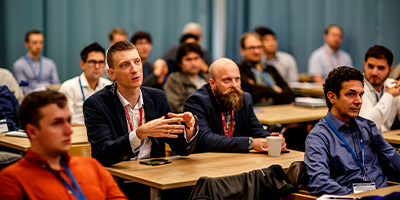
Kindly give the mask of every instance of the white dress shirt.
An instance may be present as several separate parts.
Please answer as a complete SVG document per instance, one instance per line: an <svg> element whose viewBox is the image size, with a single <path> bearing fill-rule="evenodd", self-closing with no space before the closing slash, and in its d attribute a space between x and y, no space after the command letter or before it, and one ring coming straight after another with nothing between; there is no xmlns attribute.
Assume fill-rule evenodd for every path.
<svg viewBox="0 0 400 200"><path fill-rule="evenodd" d="M72 118L71 122L73 123L84 124L83 105L84 100L83 99L82 90L86 99L96 92L102 89L107 85L109 85L112 83L110 81L104 78L100 77L97 85L95 89L91 89L87 80L83 72L81 75L68 80L63 83L58 91L65 94L68 100L68 105L70 109ZM81 85L79 82L79 77L81 81Z"/></svg>
<svg viewBox="0 0 400 200"><path fill-rule="evenodd" d="M376 91L369 81L364 77L364 94L362 99L363 101L361 109L359 115L363 117L371 120L375 123L377 127L381 132L385 132L391 130L391 127L395 119L396 113L400 118L400 96L394 97L389 93L385 92L387 86L392 87L395 85L391 83L395 80L394 79L388 78L384 81L382 96L381 93Z"/></svg>
<svg viewBox="0 0 400 200"><path fill-rule="evenodd" d="M141 91L140 89L139 99L138 103L132 109L132 105L120 94L119 90L117 90L117 95L121 103L124 108L126 107L128 113L130 117L133 128L133 130L130 130L130 127L128 119L126 118L128 128L129 132L129 139L130 143L133 153L137 153L139 150L139 154L135 157L130 159L133 160L138 160L148 158L150 158L151 147L152 143L151 139L149 137L145 137L142 141L137 137L136 130L139 127L140 115L139 109L142 108L142 125L146 124L146 120L145 111L143 105L144 105L143 96ZM196 130L197 130L194 136L188 141L187 140L186 129L184 129L183 133L185 138L187 142L191 142L196 136L198 131L198 127L197 125Z"/></svg>

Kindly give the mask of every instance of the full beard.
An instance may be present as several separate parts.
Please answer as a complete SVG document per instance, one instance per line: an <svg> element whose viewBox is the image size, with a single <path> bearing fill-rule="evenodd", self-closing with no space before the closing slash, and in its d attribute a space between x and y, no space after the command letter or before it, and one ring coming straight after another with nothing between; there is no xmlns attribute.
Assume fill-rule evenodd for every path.
<svg viewBox="0 0 400 200"><path fill-rule="evenodd" d="M217 88L215 95L218 100L219 101L221 110L226 111L233 110L235 111L241 109L243 106L243 94L242 96L243 91L241 89L237 88L231 88L224 92L222 92ZM234 92L236 92L236 94L231 94Z"/></svg>

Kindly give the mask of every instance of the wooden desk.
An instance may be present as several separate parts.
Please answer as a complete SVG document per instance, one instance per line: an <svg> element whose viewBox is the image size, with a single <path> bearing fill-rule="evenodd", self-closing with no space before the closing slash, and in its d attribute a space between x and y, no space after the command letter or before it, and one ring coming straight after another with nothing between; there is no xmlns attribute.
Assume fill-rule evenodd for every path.
<svg viewBox="0 0 400 200"><path fill-rule="evenodd" d="M161 190L189 186L195 185L198 179L203 176L214 177L212 178L236 175L258 169L266 168L273 164L278 164L282 166L282 168L287 169L293 161L303 161L304 157L304 153L290 149L290 153L281 154L281 157L270 157L266 154L254 152L248 153L206 153L194 154L184 157L179 156L169 157L167 158L173 162L165 165L153 166L140 164L139 161L127 161L116 164L110 167L106 167L110 172L114 176L138 182L146 185L151 186L151 198L156 199L160 198Z"/></svg>
<svg viewBox="0 0 400 200"><path fill-rule="evenodd" d="M77 127L73 127L71 128L75 131L72 135L71 142L71 149L70 153L72 153L71 155L75 156L79 155L78 153L78 149L85 151L83 155L85 156L87 155L91 155L86 152L89 148L90 151L90 145L88 141L87 135L86 128L85 126L79 126ZM26 152L31 145L29 139L20 137L5 136L6 133L1 133L0 136L0 145L12 148L18 150L22 152ZM78 147L79 144L79 149Z"/></svg>
<svg viewBox="0 0 400 200"><path fill-rule="evenodd" d="M46 88L48 90L54 90L58 91L60 89L61 85L62 84L54 84L52 85L47 85Z"/></svg>
<svg viewBox="0 0 400 200"><path fill-rule="evenodd" d="M261 112L255 112L256 115L260 123L269 125L282 124L301 123L303 122L316 121L324 117L327 113L328 109L327 107L323 108L309 108L305 107L295 106L291 104L285 105L280 105L261 107L257 107L263 111Z"/></svg>
<svg viewBox="0 0 400 200"><path fill-rule="evenodd" d="M400 135L396 134L399 133L400 133L400 130L391 130L393 131L383 132L382 134L386 141L391 144L400 144Z"/></svg>

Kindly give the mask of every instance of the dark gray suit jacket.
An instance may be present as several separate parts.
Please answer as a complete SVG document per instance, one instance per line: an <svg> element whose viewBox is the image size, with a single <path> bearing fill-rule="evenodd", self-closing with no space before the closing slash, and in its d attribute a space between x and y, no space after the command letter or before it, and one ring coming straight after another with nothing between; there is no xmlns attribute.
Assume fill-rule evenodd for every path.
<svg viewBox="0 0 400 200"><path fill-rule="evenodd" d="M271 134L264 130L254 113L252 99L249 93L243 91L244 107L234 112L236 127L233 137L224 136L221 112L218 103L211 90L210 84L208 83L189 96L184 105L184 111L188 111L198 116L199 120L199 125L198 140L194 153L205 152L248 152L249 141L249 137L260 138L269 136Z"/></svg>

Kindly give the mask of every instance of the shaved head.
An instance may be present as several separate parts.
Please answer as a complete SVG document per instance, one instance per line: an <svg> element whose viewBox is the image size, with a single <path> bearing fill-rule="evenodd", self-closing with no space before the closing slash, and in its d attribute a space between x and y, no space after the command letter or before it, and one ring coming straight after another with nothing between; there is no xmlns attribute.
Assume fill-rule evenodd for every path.
<svg viewBox="0 0 400 200"><path fill-rule="evenodd" d="M235 62L228 58L223 57L216 60L210 65L209 72L210 78L214 79L215 81L217 73L218 74L221 75L220 73L226 70L227 69L231 68L235 66L238 70L238 68ZM233 64L234 66L232 66Z"/></svg>

